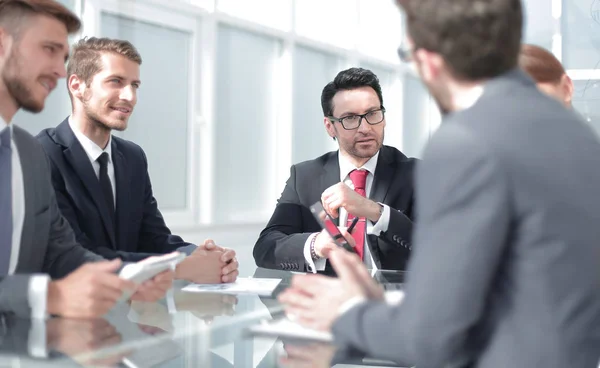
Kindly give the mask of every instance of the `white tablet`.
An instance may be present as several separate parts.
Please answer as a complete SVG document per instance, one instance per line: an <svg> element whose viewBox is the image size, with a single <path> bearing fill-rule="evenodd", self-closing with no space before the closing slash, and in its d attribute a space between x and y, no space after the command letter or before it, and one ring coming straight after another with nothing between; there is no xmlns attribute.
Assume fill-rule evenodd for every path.
<svg viewBox="0 0 600 368"><path fill-rule="evenodd" d="M175 252L163 256L155 257L131 264L126 265L119 274L121 278L132 281L138 284L142 283L167 270L172 269L186 257L186 253Z"/></svg>

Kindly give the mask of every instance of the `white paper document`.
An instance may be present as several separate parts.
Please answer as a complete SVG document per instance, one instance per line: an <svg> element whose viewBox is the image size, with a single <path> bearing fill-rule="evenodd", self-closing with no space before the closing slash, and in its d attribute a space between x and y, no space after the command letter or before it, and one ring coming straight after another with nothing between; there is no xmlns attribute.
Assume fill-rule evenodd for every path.
<svg viewBox="0 0 600 368"><path fill-rule="evenodd" d="M238 278L236 282L232 283L214 284L192 284L183 288L182 291L187 292L219 293L230 294L255 294L261 296L270 296L274 290L280 283L282 279L256 278Z"/></svg>
<svg viewBox="0 0 600 368"><path fill-rule="evenodd" d="M284 337L296 339L308 340L322 342L330 342L334 340L330 333L304 327L297 323L292 321L287 318L282 318L282 319L265 322L259 325L249 327L248 330L251 334L270 336Z"/></svg>

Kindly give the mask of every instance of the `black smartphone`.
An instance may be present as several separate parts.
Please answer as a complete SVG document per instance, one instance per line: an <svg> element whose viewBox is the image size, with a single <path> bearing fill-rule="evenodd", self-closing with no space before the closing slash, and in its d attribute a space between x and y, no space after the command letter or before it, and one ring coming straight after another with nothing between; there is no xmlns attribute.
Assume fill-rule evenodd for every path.
<svg viewBox="0 0 600 368"><path fill-rule="evenodd" d="M332 238L335 243L339 246L351 252L356 253L355 248L350 245L347 241L342 234L340 230L333 221L333 219L324 209L320 201L310 206L310 210L313 215L322 228L326 230Z"/></svg>

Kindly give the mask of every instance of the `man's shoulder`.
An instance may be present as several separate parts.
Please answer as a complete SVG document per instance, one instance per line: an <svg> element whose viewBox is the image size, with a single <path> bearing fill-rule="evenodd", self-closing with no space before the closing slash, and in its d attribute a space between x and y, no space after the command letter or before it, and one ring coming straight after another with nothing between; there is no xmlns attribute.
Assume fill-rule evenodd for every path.
<svg viewBox="0 0 600 368"><path fill-rule="evenodd" d="M32 149L36 152L42 152L40 144L36 138L31 134L22 128L16 125L13 125L13 133L15 141L18 146L22 145L26 145L26 147L20 147L18 148Z"/></svg>
<svg viewBox="0 0 600 368"><path fill-rule="evenodd" d="M332 151L324 154L314 159L304 161L297 163L293 165L297 171L311 171L317 169L323 168L327 162L333 159L337 159L338 151Z"/></svg>

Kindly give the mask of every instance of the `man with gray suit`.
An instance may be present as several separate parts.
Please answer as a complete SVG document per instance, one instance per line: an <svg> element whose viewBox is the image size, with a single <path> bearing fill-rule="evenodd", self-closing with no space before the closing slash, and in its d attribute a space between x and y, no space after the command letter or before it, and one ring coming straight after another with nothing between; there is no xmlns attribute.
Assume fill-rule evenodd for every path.
<svg viewBox="0 0 600 368"><path fill-rule="evenodd" d="M538 91L533 81L517 68L522 28L522 7L519 0L401 0L407 19L409 47L399 54L416 63L419 74L445 114L444 121L424 152L422 165L417 169L417 212L419 216L403 302L393 306L382 301L383 295L355 256L336 250L330 257L340 279L329 279L315 275L296 276L290 289L279 298L287 305L287 312L308 326L332 331L337 343L375 356L424 367L597 367L600 355L600 158L600 144L595 135L578 116Z"/></svg>
<svg viewBox="0 0 600 368"><path fill-rule="evenodd" d="M107 262L77 244L72 230L59 211L51 181L48 161L42 148L32 136L10 122L20 108L33 112L40 112L48 95L66 74L65 61L68 56L68 35L79 30L81 24L78 18L62 5L52 0L0 0L0 275L0 312L42 318L48 313L68 317L98 317L107 312L126 290L136 289L136 284L118 277L115 273L121 266L121 261ZM155 300L163 296L172 283L173 272L165 272L137 288L133 299Z"/></svg>

